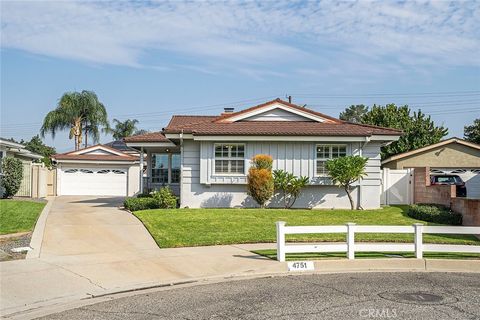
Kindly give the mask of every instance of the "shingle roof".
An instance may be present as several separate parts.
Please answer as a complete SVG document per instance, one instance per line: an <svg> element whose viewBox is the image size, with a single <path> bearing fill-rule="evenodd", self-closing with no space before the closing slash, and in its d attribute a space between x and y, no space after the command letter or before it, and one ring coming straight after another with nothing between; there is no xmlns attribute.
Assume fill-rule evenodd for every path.
<svg viewBox="0 0 480 320"><path fill-rule="evenodd" d="M126 138L125 142L155 142L170 141L163 135L170 133L188 133L196 135L255 135L272 136L285 135L308 136L360 136L383 135L401 135L402 131L396 129L351 123L325 115L321 113L283 101L284 100L276 99L266 103L243 110L235 113L223 114L219 116L206 116L174 115L167 126L160 132L152 133L144 135ZM245 121L229 122L228 119L266 106L275 103L280 103L286 106L321 117L328 120L323 122L309 121Z"/></svg>
<svg viewBox="0 0 480 320"><path fill-rule="evenodd" d="M162 132L150 132L152 133L147 133L145 134L127 137L122 140L128 143L129 142L170 142L163 134Z"/></svg>

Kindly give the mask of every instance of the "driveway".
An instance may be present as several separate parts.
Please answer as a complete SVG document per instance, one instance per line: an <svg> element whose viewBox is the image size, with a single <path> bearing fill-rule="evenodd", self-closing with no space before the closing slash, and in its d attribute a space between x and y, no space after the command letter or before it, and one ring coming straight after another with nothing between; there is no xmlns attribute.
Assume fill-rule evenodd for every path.
<svg viewBox="0 0 480 320"><path fill-rule="evenodd" d="M60 196L54 199L46 221L42 244L38 258L4 262L0 263L0 314L4 315L76 300L117 291L206 277L227 276L256 272L263 273L284 270L277 262L251 254L247 249L235 246L223 246L169 249L160 250L155 242L143 225L137 218L120 208L124 198Z"/></svg>

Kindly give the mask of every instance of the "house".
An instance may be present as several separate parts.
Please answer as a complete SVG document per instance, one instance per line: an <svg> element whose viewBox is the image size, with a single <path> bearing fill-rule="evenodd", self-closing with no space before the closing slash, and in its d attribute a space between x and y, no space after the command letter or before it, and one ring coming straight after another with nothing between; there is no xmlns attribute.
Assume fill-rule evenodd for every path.
<svg viewBox="0 0 480 320"><path fill-rule="evenodd" d="M395 155L382 161L382 167L392 169L403 169L419 167L430 167L431 173L441 174L442 173L459 175L466 184L468 197L476 198L480 198L480 145L473 143L455 137L440 142L407 152Z"/></svg>
<svg viewBox="0 0 480 320"><path fill-rule="evenodd" d="M20 188L16 195L16 196L20 196L31 197L38 194L38 188L37 179L34 179L34 168L33 163L43 158L43 156L32 152L26 149L24 145L0 138L0 163L3 158L8 157L12 157L17 158L21 160L23 165L23 176ZM0 187L0 195L3 195L3 191ZM2 169L0 165L0 175Z"/></svg>
<svg viewBox="0 0 480 320"><path fill-rule="evenodd" d="M100 144L75 151L53 155L52 158L57 167L56 184L57 195L87 195L110 196L133 196L139 192L139 180L140 176L139 157L134 155L124 153L116 149L103 145Z"/></svg>
<svg viewBox="0 0 480 320"><path fill-rule="evenodd" d="M349 202L345 192L333 184L326 171L325 164L328 159L349 155L360 155L368 158L367 169L367 176L358 183L353 194L363 208L380 208L380 147L398 139L402 132L393 129L349 123L297 105L278 99L237 112L228 107L220 116L200 116L183 115L173 116L168 125L160 132L125 138L127 145L147 154L148 161L148 176L141 181L141 190L149 190L168 185L180 196L181 207L197 208L202 207L252 207L257 205L246 193L247 174L251 158L257 154L268 154L272 156L274 169L281 169L310 178L310 183L296 203L294 207L313 208L349 208ZM280 206L279 202L274 198L269 206Z"/></svg>

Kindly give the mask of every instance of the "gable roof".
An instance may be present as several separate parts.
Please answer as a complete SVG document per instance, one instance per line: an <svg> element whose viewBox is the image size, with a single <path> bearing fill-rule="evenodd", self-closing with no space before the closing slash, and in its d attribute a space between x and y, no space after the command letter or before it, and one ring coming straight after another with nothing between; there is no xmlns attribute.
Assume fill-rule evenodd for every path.
<svg viewBox="0 0 480 320"><path fill-rule="evenodd" d="M382 161L382 164L385 164L389 162L407 157L423 152L427 151L453 143L457 143L465 146L480 150L480 145L455 137L454 137L439 142L434 144L429 145L421 148L398 154L390 157Z"/></svg>
<svg viewBox="0 0 480 320"><path fill-rule="evenodd" d="M81 149L64 153L57 154L51 157L55 160L59 160L100 161L124 161L130 162L138 160L138 157L132 156L124 153L120 151L105 145L97 144L97 145ZM96 151L104 152L102 153L91 153Z"/></svg>
<svg viewBox="0 0 480 320"><path fill-rule="evenodd" d="M224 123L230 123L241 120L268 110L272 108L280 108L287 111L304 116L306 118L312 119L321 122L327 122L338 123L342 122L341 120L331 117L322 113L317 112L313 110L290 103L277 98L277 99L242 110L238 112L224 114L216 119L215 122Z"/></svg>
<svg viewBox="0 0 480 320"><path fill-rule="evenodd" d="M125 138L124 142L169 142L164 134L175 134L184 133L202 136L207 135L246 135L279 136L283 135L300 136L364 136L368 137L373 135L398 136L402 134L401 130L347 122L304 107L299 106L280 99L276 99L238 112L223 114L219 116L191 115L174 115L163 131ZM281 121L241 121L263 112L277 108L303 116L305 121Z"/></svg>

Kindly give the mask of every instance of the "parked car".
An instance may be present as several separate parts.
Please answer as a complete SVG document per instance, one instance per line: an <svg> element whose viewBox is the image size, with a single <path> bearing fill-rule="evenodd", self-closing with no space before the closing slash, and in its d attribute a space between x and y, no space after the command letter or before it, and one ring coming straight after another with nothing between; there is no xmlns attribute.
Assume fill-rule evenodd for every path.
<svg viewBox="0 0 480 320"><path fill-rule="evenodd" d="M431 178L431 185L456 185L456 196L459 197L466 197L467 195L467 189L465 185L465 182L457 175L447 174L444 174L440 175L432 175Z"/></svg>

